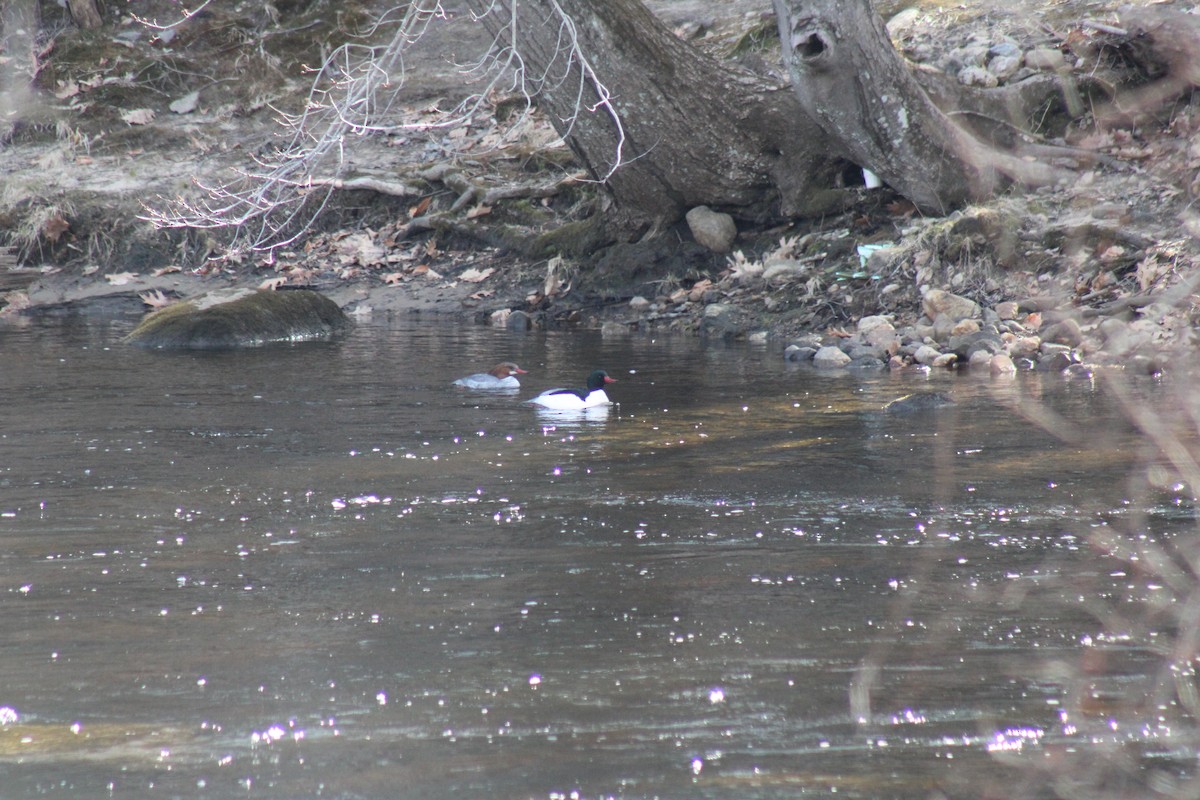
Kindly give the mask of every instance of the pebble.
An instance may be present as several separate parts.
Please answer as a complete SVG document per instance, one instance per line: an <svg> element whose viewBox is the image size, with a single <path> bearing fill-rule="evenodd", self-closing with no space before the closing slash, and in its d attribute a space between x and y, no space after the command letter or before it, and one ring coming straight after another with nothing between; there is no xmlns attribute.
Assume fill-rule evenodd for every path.
<svg viewBox="0 0 1200 800"><path fill-rule="evenodd" d="M1007 345L1006 350L1008 356L1014 360L1021 358L1030 358L1036 356L1040 349L1041 345L1041 341L1038 337L1024 336L1022 337L1016 337Z"/></svg>
<svg viewBox="0 0 1200 800"><path fill-rule="evenodd" d="M1006 81L1016 74L1022 65L1022 59L1020 55L1015 56L1009 55L1002 55L992 58L987 65L987 71L1000 81Z"/></svg>
<svg viewBox="0 0 1200 800"><path fill-rule="evenodd" d="M1000 320L1011 320L1016 319L1019 313L1019 304L1015 301L1004 301L995 306L994 311Z"/></svg>
<svg viewBox="0 0 1200 800"><path fill-rule="evenodd" d="M821 368L837 368L844 367L849 364L852 360L850 356L843 352L840 348L832 346L823 346L814 355L813 360L814 366Z"/></svg>
<svg viewBox="0 0 1200 800"><path fill-rule="evenodd" d="M970 353L968 360L968 366L974 369L990 369L991 363L993 358L993 354L984 349L978 349Z"/></svg>
<svg viewBox="0 0 1200 800"><path fill-rule="evenodd" d="M730 215L714 211L706 206L698 206L688 211L685 218L693 237L699 244L716 253L729 253L737 234L736 224Z"/></svg>
<svg viewBox="0 0 1200 800"><path fill-rule="evenodd" d="M966 66L957 73L957 78L960 83L967 86L976 86L986 88L994 88L999 85L999 81L998 77L986 68L981 66Z"/></svg>
<svg viewBox="0 0 1200 800"><path fill-rule="evenodd" d="M964 336L978 332L982 329L978 320L972 319L963 319L956 323L950 331L950 336Z"/></svg>
<svg viewBox="0 0 1200 800"><path fill-rule="evenodd" d="M787 347L784 352L785 359L792 362L812 361L818 349L812 347L793 344Z"/></svg>
<svg viewBox="0 0 1200 800"><path fill-rule="evenodd" d="M1002 375L1015 374L1016 368L1014 361L1007 354L1001 353L993 356L990 360L990 371L992 375Z"/></svg>
<svg viewBox="0 0 1200 800"><path fill-rule="evenodd" d="M515 310L510 312L505 320L504 325L508 330L515 331L529 331L532 327L532 319L528 313L520 310Z"/></svg>
<svg viewBox="0 0 1200 800"><path fill-rule="evenodd" d="M951 367L956 363L958 358L955 353L945 353L934 359L930 366L937 368L947 368Z"/></svg>
<svg viewBox="0 0 1200 800"><path fill-rule="evenodd" d="M979 317L981 313L980 306L973 300L939 289L928 289L922 297L922 311L931 320L936 320L940 314L945 314L956 322L963 319Z"/></svg>
<svg viewBox="0 0 1200 800"><path fill-rule="evenodd" d="M1048 71L1055 71L1065 67L1065 58L1062 52L1053 48L1036 48L1025 53L1024 59L1027 66L1033 69Z"/></svg>
<svg viewBox="0 0 1200 800"><path fill-rule="evenodd" d="M866 335L878 328L885 327L890 331L895 331L891 322L887 317L879 315L861 317L856 326L859 333Z"/></svg>
<svg viewBox="0 0 1200 800"><path fill-rule="evenodd" d="M919 364L932 365L943 355L938 349L929 345L921 345L913 355L914 360Z"/></svg>
<svg viewBox="0 0 1200 800"><path fill-rule="evenodd" d="M1078 347L1083 341L1083 334L1078 322L1071 318L1067 318L1055 324L1048 326L1041 334L1042 340L1071 347Z"/></svg>

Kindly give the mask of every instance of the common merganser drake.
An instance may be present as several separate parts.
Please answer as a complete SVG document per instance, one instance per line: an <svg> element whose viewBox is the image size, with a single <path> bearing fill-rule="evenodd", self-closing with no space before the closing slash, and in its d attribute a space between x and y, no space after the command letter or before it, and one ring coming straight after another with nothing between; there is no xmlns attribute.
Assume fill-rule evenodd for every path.
<svg viewBox="0 0 1200 800"><path fill-rule="evenodd" d="M595 370L588 376L585 389L550 389L527 401L542 408L558 410L575 410L607 405L611 403L604 389L604 385L616 381L603 370Z"/></svg>
<svg viewBox="0 0 1200 800"><path fill-rule="evenodd" d="M513 362L501 362L487 372L474 374L455 380L454 385L475 389L516 389L521 385L515 374L526 374L528 373Z"/></svg>

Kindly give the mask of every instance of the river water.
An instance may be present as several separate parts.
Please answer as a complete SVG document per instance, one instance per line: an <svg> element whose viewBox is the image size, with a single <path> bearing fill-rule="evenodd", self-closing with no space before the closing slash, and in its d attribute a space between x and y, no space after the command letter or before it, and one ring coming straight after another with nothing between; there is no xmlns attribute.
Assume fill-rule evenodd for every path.
<svg viewBox="0 0 1200 800"><path fill-rule="evenodd" d="M690 339L511 332L406 319L364 321L342 342L203 354L145 352L119 343L130 322L66 319L0 329L0 544L0 793L7 797L665 798L1151 796L1194 796L1193 554L1195 526L1184 474L1191 442L1168 429L1154 441L1134 420L1187 420L1186 393L1166 380L824 373L785 362L777 349ZM545 417L521 401L546 386L577 384L597 366L617 378L608 415ZM451 380L508 359L530 371L517 395L458 391ZM947 391L958 405L931 414L884 415L886 401L914 391Z"/></svg>

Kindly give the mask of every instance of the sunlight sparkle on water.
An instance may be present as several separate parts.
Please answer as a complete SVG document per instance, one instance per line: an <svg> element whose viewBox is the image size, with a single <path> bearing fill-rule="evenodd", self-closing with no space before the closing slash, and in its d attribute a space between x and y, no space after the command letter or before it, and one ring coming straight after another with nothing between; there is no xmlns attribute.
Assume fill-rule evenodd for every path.
<svg viewBox="0 0 1200 800"><path fill-rule="evenodd" d="M928 720L924 714L907 707L899 714L892 716L891 721L893 725L908 724L925 724Z"/></svg>
<svg viewBox="0 0 1200 800"><path fill-rule="evenodd" d="M1022 750L1026 743L1035 744L1039 742L1044 735L1044 731L1040 728L1026 727L1024 728L1011 728L995 732L987 744L987 752L1017 752Z"/></svg>

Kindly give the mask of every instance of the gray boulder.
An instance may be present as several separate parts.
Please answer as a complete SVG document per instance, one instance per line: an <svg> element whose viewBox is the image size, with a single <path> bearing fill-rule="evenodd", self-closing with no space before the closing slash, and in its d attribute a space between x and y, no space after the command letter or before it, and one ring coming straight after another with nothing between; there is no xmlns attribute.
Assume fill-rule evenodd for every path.
<svg viewBox="0 0 1200 800"><path fill-rule="evenodd" d="M126 338L127 342L144 347L162 349L201 350L249 348L273 343L331 339L349 327L351 322L334 300L311 290L267 291L244 289L209 294L197 299L177 303L150 313Z"/></svg>

